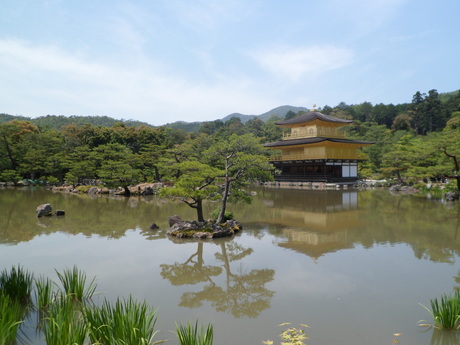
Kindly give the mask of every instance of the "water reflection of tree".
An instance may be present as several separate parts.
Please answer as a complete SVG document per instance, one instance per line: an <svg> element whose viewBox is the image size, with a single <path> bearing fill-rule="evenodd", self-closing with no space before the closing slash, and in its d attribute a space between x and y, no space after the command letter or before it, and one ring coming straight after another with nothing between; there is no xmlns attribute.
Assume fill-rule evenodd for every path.
<svg viewBox="0 0 460 345"><path fill-rule="evenodd" d="M359 191L359 207L362 212L360 219L364 225L348 228L343 239L343 249L359 243L368 249L378 244L393 244L406 243L413 249L415 258L426 259L437 262L454 263L460 252L460 239L459 235L460 225L460 207L456 204L445 204L437 200L429 200L417 196L401 195L394 196L386 191ZM308 205L299 204L298 208L302 207L308 210ZM329 217L327 211L325 216Z"/></svg>
<svg viewBox="0 0 460 345"><path fill-rule="evenodd" d="M36 189L15 189L9 190L0 188L0 209L3 213L0 217L0 244L6 243L13 244L30 241L38 236L50 234L57 232L73 235L83 235L89 237L95 235L115 239L122 238L131 229L140 230L142 235L151 240L165 237L164 231L158 230L152 231L148 229L154 221L162 229L168 229L168 217L162 215L180 214L187 218L190 213L187 206L177 203L152 197L133 197L129 198L110 195L98 195L54 193L42 188ZM62 217L45 217L37 218L35 214L36 207L43 203L50 203L54 210L60 209L65 210L66 215Z"/></svg>
<svg viewBox="0 0 460 345"><path fill-rule="evenodd" d="M183 263L175 263L171 265L163 264L161 273L162 277L169 280L174 285L194 285L200 283L206 283L200 292L184 292L179 305L184 307L195 308L202 306L204 301L208 301L217 311L229 313L238 318L245 316L255 318L264 310L270 307L270 300L274 292L266 289L265 284L273 280L275 271L271 269L255 269L247 271L240 264L236 273L232 271L231 263L243 259L254 251L250 248L245 248L236 242L221 242L220 251L215 254L217 261L222 263L223 267L204 265L203 254L203 243L198 243L198 250ZM225 279L221 287L217 278L221 275L225 270Z"/></svg>
<svg viewBox="0 0 460 345"><path fill-rule="evenodd" d="M189 284L193 285L202 282L211 281L211 277L219 276L222 272L222 267L204 265L203 252L203 242L197 244L197 251L190 256L184 263L175 263L171 265L163 264L159 266L162 268L161 275L162 277L169 280L173 286L189 285Z"/></svg>

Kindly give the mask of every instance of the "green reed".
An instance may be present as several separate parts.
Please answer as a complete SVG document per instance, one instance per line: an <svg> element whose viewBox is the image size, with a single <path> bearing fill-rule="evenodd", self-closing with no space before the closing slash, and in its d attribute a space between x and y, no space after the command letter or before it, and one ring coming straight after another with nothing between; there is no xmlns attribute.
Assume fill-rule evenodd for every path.
<svg viewBox="0 0 460 345"><path fill-rule="evenodd" d="M35 280L36 290L36 307L41 311L48 309L54 300L56 296L56 292L54 288L55 286L54 282L50 278L41 277Z"/></svg>
<svg viewBox="0 0 460 345"><path fill-rule="evenodd" d="M88 326L88 332L89 338L93 344L108 345L145 345L158 344L164 341L159 341L153 342L153 339L157 332L154 328L156 323L156 313L145 301L141 303L136 301L130 297L127 300L118 298L114 306L105 299L101 307L85 307L84 312L85 319Z"/></svg>
<svg viewBox="0 0 460 345"><path fill-rule="evenodd" d="M33 287L33 281L34 283L33 275L25 270L19 265L17 267L13 266L10 271L4 269L0 274L0 290L7 295L12 299L17 301L22 305L30 303L31 299L31 294Z"/></svg>
<svg viewBox="0 0 460 345"><path fill-rule="evenodd" d="M74 298L68 296L57 300L50 304L47 310L47 316L44 321L43 330L47 345L61 345L65 344L80 345L84 344L87 332L87 328L81 312L80 304L75 302Z"/></svg>
<svg viewBox="0 0 460 345"><path fill-rule="evenodd" d="M198 322L197 320L194 326L188 322L187 325L176 325L176 331L179 341L181 345L212 345L213 341L213 327L210 323L206 329L202 326L198 329Z"/></svg>
<svg viewBox="0 0 460 345"><path fill-rule="evenodd" d="M16 338L19 326L23 322L22 319L23 314L22 309L20 303L16 300L11 298L6 294L0 291L0 345L8 344L13 342Z"/></svg>
<svg viewBox="0 0 460 345"><path fill-rule="evenodd" d="M90 281L88 285L86 283L86 276L85 272L81 271L75 266L71 269L66 269L61 273L56 270L59 279L63 287L65 294L79 301L83 302L90 299L94 294L97 286L95 282L95 277Z"/></svg>
<svg viewBox="0 0 460 345"><path fill-rule="evenodd" d="M441 300L435 299L430 300L431 304L431 313L433 317L436 326L441 328L452 329L460 329L460 291L456 289L453 295L449 295L443 294L440 299Z"/></svg>

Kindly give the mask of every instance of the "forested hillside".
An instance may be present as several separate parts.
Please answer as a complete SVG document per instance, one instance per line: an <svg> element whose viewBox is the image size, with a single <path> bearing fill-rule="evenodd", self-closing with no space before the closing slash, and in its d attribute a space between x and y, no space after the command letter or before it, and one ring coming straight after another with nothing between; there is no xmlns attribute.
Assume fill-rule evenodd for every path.
<svg viewBox="0 0 460 345"><path fill-rule="evenodd" d="M144 181L173 181L182 175L176 164L186 161L203 161L202 153L218 140L233 135L252 134L262 143L279 140L283 132L275 122L301 115L306 111L294 112L290 111L283 118L274 116L264 121L255 116L244 124L239 117L193 124L198 128L188 132L177 128L154 127L134 121L121 122L107 117L77 117L45 116L38 121L22 117L17 118L4 114L0 114L0 181L17 181L24 178L46 180L53 183L62 182L77 183L90 179L97 179L109 186L125 186ZM403 183L423 181L432 178L448 178L458 181L460 150L460 91L440 96L435 89L426 94L417 91L409 103L395 105L373 104L366 102L356 105L348 105L343 102L333 107L327 106L316 110L335 116L354 120L353 125L346 127L346 135L353 139L376 141L375 145L364 148L362 157L368 159L361 167L360 176L368 178L394 178Z"/></svg>
<svg viewBox="0 0 460 345"><path fill-rule="evenodd" d="M0 114L0 124L8 122L14 119L24 121L28 121L36 126L50 128L59 129L67 125L74 124L78 125L91 124L97 126L102 126L109 127L121 122L127 126L142 126L140 125L151 126L148 124L143 122L132 120L119 120L106 116L76 116L76 115L67 117L62 115L49 115L36 118L33 119L25 116L17 116L6 114Z"/></svg>

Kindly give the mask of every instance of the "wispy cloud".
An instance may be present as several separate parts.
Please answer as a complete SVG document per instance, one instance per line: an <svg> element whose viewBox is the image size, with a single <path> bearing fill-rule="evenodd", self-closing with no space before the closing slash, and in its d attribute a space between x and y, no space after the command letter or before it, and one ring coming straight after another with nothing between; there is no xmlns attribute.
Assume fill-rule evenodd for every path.
<svg viewBox="0 0 460 345"><path fill-rule="evenodd" d="M161 124L177 120L196 121L210 120L234 111L236 98L240 108L248 112L264 110L267 103L264 97L256 94L251 80L229 77L214 83L201 84L163 73L147 62L142 65L122 65L114 63L93 62L88 56L73 55L69 52L53 47L34 46L25 41L9 40L0 40L0 68L7 79L17 84L13 89L21 91L21 95L11 93L5 85L0 87L1 93L15 99L22 98L35 106L34 113L23 115L36 116L50 114L62 114L66 115L79 114L89 115L94 114L106 114L127 118L135 114L137 118L156 124ZM190 120L190 109L201 115ZM7 101L2 106L7 107Z"/></svg>
<svg viewBox="0 0 460 345"><path fill-rule="evenodd" d="M429 31L424 31L412 34L395 36L390 37L390 42L405 42L423 39L424 38L437 33L433 30Z"/></svg>
<svg viewBox="0 0 460 345"><path fill-rule="evenodd" d="M272 47L268 49L259 50L250 54L261 67L280 78L287 79L292 82L299 81L307 75L312 75L317 76L323 73L343 67L353 62L353 55L352 50L330 46L312 46L310 47L297 48L289 47Z"/></svg>
<svg viewBox="0 0 460 345"><path fill-rule="evenodd" d="M0 40L0 63L9 68L18 71L27 71L28 73L41 72L51 72L62 73L69 78L85 78L90 76L96 78L104 74L104 66L93 63L84 62L78 55L63 51L54 46L34 46L23 40L18 40L9 39L5 40Z"/></svg>

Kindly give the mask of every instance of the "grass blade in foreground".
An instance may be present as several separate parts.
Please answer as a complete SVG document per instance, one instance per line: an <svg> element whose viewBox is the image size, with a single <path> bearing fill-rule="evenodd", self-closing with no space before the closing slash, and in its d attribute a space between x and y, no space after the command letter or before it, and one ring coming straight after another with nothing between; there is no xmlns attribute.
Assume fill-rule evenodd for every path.
<svg viewBox="0 0 460 345"><path fill-rule="evenodd" d="M432 315L436 326L441 328L452 329L460 329L460 290L455 290L454 294L449 296L445 294L442 295L440 301L436 299L431 300Z"/></svg>
<svg viewBox="0 0 460 345"><path fill-rule="evenodd" d="M49 306L49 315L45 320L43 328L47 345L61 345L66 344L79 345L83 345L86 337L86 327L80 311L77 304L75 304L73 298L63 298L65 299L58 300Z"/></svg>
<svg viewBox="0 0 460 345"><path fill-rule="evenodd" d="M181 345L212 345L213 341L213 327L210 323L205 330L203 326L200 327L200 332L198 335L198 320L193 327L189 322L186 326L180 325L176 325L176 332Z"/></svg>
<svg viewBox="0 0 460 345"><path fill-rule="evenodd" d="M54 284L49 278L41 277L35 281L36 287L36 301L38 310L42 311L47 309L52 303L56 294L53 288Z"/></svg>
<svg viewBox="0 0 460 345"><path fill-rule="evenodd" d="M97 286L95 282L95 276L91 281L87 287L86 284L86 275L84 271L79 271L75 265L72 270L66 268L62 274L57 271L56 272L63 286L64 291L67 296L70 296L77 300L82 302L91 298L94 294Z"/></svg>
<svg viewBox="0 0 460 345"><path fill-rule="evenodd" d="M4 293L0 292L0 345L8 344L13 343L16 338L19 326L22 322L22 314L21 307L18 301L12 299Z"/></svg>
<svg viewBox="0 0 460 345"><path fill-rule="evenodd" d="M89 337L92 343L103 344L149 345L162 343L164 341L159 341L153 342L153 339L157 332L155 331L156 317L156 313L145 301L141 303L133 300L132 297L126 300L118 298L115 305L111 305L106 299L100 307L86 307L84 310L85 320L89 327Z"/></svg>
<svg viewBox="0 0 460 345"><path fill-rule="evenodd" d="M1 272L0 277L0 291L2 291L12 299L17 301L22 304L28 304L31 300L31 294L33 286L33 275L25 270L18 264L17 268L13 266L9 272L5 269Z"/></svg>

